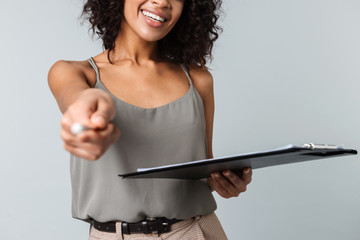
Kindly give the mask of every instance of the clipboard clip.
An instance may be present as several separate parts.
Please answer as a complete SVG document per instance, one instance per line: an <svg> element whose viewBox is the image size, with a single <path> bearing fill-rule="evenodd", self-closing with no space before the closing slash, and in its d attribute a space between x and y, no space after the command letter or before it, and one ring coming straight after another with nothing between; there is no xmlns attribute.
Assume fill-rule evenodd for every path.
<svg viewBox="0 0 360 240"><path fill-rule="evenodd" d="M342 145L326 144L319 144L310 143L306 144L303 144L302 146L303 148L312 149L344 149L344 146Z"/></svg>

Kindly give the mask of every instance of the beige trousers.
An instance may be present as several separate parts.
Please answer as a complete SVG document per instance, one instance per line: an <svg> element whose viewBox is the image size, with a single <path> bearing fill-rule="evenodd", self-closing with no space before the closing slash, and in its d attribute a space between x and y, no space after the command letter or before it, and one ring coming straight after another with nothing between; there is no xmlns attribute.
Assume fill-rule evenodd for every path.
<svg viewBox="0 0 360 240"><path fill-rule="evenodd" d="M227 240L226 234L225 234L220 222L214 212L203 216L199 216L176 223L171 226L171 231L167 233L157 234L122 234L121 229L121 222L116 223L116 233L110 233L99 231L92 226L90 230L89 240Z"/></svg>

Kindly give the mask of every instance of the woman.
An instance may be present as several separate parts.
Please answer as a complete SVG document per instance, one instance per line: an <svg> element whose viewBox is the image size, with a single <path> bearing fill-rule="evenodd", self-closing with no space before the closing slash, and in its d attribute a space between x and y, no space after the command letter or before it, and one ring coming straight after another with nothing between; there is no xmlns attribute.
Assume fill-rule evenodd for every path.
<svg viewBox="0 0 360 240"><path fill-rule="evenodd" d="M92 30L98 34L103 41L105 51L85 61L58 61L50 68L48 79L49 85L63 114L61 135L64 141L64 148L71 153L72 209L73 217L91 223L90 239L150 239L154 237L162 239L227 239L225 234L215 214L216 204L211 191L217 191L222 197L229 198L244 192L251 179L252 171L246 168L241 176L229 171L213 173L207 181L195 181L167 179L122 180L116 175L142 168L208 158L212 158L212 138L214 109L213 80L205 66L207 57L211 57L213 42L218 38L217 11L220 6L220 0L87 0L82 11L92 25ZM74 123L79 123L86 127L85 131L75 135L71 130Z"/></svg>

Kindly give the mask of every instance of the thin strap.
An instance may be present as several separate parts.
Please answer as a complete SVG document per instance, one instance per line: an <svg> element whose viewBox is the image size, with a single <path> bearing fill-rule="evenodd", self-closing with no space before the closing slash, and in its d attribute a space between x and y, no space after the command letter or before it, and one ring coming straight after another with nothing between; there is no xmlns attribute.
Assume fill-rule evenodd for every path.
<svg viewBox="0 0 360 240"><path fill-rule="evenodd" d="M191 87L192 84L192 81L189 74L187 70L183 65L184 64L180 64L186 75L189 81Z"/></svg>
<svg viewBox="0 0 360 240"><path fill-rule="evenodd" d="M98 82L100 79L100 77L98 68L95 63L95 62L91 56L88 60L91 65L95 71L96 72L97 80ZM192 81L188 72L186 68L181 64L180 65L185 73L189 81L190 86L192 85Z"/></svg>
<svg viewBox="0 0 360 240"><path fill-rule="evenodd" d="M100 78L100 77L98 68L95 63L95 62L91 56L88 60L91 66L92 66L96 73L97 81L98 83Z"/></svg>

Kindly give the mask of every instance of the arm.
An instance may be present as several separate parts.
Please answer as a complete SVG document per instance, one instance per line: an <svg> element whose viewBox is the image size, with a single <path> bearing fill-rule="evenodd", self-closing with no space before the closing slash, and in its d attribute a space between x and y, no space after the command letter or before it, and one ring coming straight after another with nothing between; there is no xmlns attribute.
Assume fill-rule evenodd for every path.
<svg viewBox="0 0 360 240"><path fill-rule="evenodd" d="M102 90L91 88L89 82L83 69L79 63L63 61L58 61L50 68L48 76L48 84L54 96L63 115L61 122L62 129L61 136L64 141L64 149L77 156L91 160L97 160L105 151L117 138L119 134L118 130L111 122L115 115L115 107L112 98ZM70 128L73 123L80 123L87 127L95 129L96 130L88 130L75 136L71 133Z"/></svg>
<svg viewBox="0 0 360 240"><path fill-rule="evenodd" d="M190 70L190 75L193 81L194 85L196 89L199 93L202 98L204 104L204 108L206 121L206 130L208 149L208 158L213 158L212 147L213 124L214 116L214 101L213 80L212 76L208 70L197 67L195 67ZM240 176L233 172L229 170L223 171L222 173L218 172L213 172L208 180L209 187L217 192L221 196L225 198L236 197L242 192L245 192L248 184L251 182L252 174L252 170L248 168L243 170L243 172Z"/></svg>
<svg viewBox="0 0 360 240"><path fill-rule="evenodd" d="M204 106L204 110L206 125L207 148L208 150L207 154L207 158L213 158L212 145L213 126L214 116L214 99L213 84L213 80L212 76L209 71L197 67L190 69L190 76L193 81L194 86L200 95L203 101Z"/></svg>
<svg viewBox="0 0 360 240"><path fill-rule="evenodd" d="M66 112L67 109L76 99L84 90L91 89L88 83L84 72L77 66L68 61L60 60L55 63L50 69L48 75L48 83L49 87L53 94L58 104L59 108L62 113Z"/></svg>

